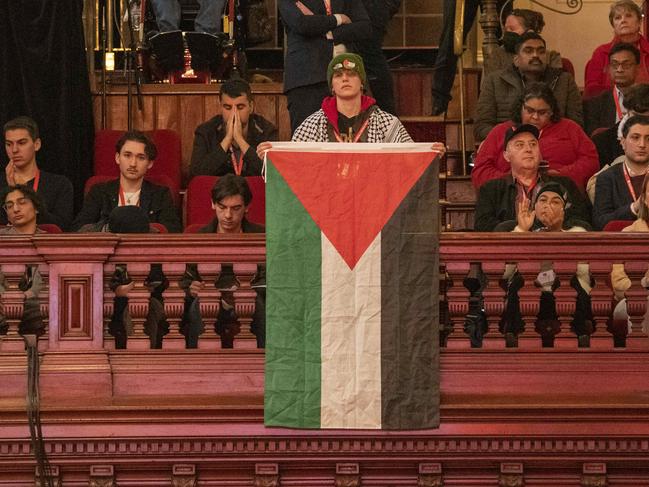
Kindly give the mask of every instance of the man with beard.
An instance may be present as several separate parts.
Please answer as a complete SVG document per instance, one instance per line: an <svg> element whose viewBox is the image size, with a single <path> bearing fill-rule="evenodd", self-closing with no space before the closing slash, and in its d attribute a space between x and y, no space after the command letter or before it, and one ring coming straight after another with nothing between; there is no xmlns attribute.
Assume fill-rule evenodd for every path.
<svg viewBox="0 0 649 487"><path fill-rule="evenodd" d="M597 175L593 213L593 223L597 229L603 229L608 222L614 220L635 220L638 214L643 182L649 168L649 117L642 115L634 115L624 123L620 142L624 151L624 159L621 163L615 164Z"/></svg>
<svg viewBox="0 0 649 487"><path fill-rule="evenodd" d="M568 73L558 69L547 67L546 43L541 36L533 32L528 32L520 36L513 65L505 69L496 71L488 75L483 79L480 96L478 101L476 122L474 126L474 135L477 142L485 139L492 128L499 123L510 119L514 105L523 93L526 85L531 82L544 82L550 87L557 101L562 116L573 120L583 126L582 105L582 99L578 88L572 76Z"/></svg>

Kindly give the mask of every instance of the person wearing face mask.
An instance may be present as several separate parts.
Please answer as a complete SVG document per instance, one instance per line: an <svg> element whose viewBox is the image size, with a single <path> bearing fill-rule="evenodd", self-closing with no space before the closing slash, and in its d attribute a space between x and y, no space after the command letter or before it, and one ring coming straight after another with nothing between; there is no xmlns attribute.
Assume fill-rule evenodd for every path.
<svg viewBox="0 0 649 487"><path fill-rule="evenodd" d="M583 111L581 94L571 74L548 66L545 40L539 35L533 32L528 32L522 35L517 46L513 64L507 68L496 71L486 76L483 80L477 107L477 114L474 126L474 136L476 141L483 141L497 124L510 119L513 107L528 85L534 82L544 82L549 86L557 102L562 116L570 119L581 125L583 124Z"/></svg>
<svg viewBox="0 0 649 487"><path fill-rule="evenodd" d="M594 145L579 125L573 121L562 117L556 99L548 86L543 83L529 84L512 112L512 119L497 125L489 134L478 150L471 175L473 184L476 189L491 179L499 178L507 174L511 168L504 155L501 142L508 129L521 123L534 125L539 131L539 144L542 157L547 163L548 174L568 177L583 191L589 178L599 169L598 156Z"/></svg>
<svg viewBox="0 0 649 487"><path fill-rule="evenodd" d="M584 83L584 97L589 98L611 89L613 83L608 68L610 53L614 45L622 42L634 45L640 52L640 60L637 78L638 83L649 83L649 42L640 32L642 21L642 9L632 0L620 0L612 4L609 15L609 21L614 31L613 40L596 48L591 58L586 65Z"/></svg>
<svg viewBox="0 0 649 487"><path fill-rule="evenodd" d="M515 9L505 18L502 40L502 45L492 51L488 57L485 57L484 66L484 73L485 75L497 70L505 68L512 64L516 45L520 41L520 36L527 32L541 33L545 24L543 16L540 12L527 9ZM562 62L560 53L552 50L547 52L548 60L548 65L553 68L562 69Z"/></svg>

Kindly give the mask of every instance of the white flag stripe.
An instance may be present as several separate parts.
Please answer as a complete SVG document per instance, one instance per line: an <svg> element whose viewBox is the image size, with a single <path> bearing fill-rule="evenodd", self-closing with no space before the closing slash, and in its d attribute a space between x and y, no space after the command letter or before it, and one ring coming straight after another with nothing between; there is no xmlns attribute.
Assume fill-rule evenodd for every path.
<svg viewBox="0 0 649 487"><path fill-rule="evenodd" d="M321 428L381 428L381 234L379 233L352 271L329 240L322 233L322 300L321 323Z"/></svg>

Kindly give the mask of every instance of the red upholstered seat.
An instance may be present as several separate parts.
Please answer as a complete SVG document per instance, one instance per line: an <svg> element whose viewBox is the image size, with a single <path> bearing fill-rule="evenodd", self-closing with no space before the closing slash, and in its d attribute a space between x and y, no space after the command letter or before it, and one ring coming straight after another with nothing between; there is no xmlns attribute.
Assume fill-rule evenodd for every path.
<svg viewBox="0 0 649 487"><path fill-rule="evenodd" d="M147 178L159 184L164 180L166 185L170 188L176 202L182 182L181 167L181 138L174 130L164 129L157 129L146 132L151 138L157 148L158 155L153 166L147 174ZM104 129L96 132L95 137L94 162L94 176L110 176L114 179L120 175L115 159L115 144L124 132L118 130Z"/></svg>
<svg viewBox="0 0 649 487"><path fill-rule="evenodd" d="M57 225L55 224L49 223L45 223L43 224L39 224L38 226L39 228L47 233L58 234L63 233L62 229Z"/></svg>
<svg viewBox="0 0 649 487"><path fill-rule="evenodd" d="M608 222L603 229L603 231L617 232L621 231L626 227L632 224L634 221L624 220L613 220Z"/></svg>
<svg viewBox="0 0 649 487"><path fill-rule="evenodd" d="M196 225L202 226L207 224L214 218L215 214L211 206L211 189L219 178L215 176L196 176L190 181L186 191L185 208L185 223L187 228ZM250 176L246 178L252 193L253 197L248 213L247 219L252 222L261 224L265 224L265 183L260 176Z"/></svg>
<svg viewBox="0 0 649 487"><path fill-rule="evenodd" d="M205 225L203 224L190 224L192 225L187 225L184 230L184 233L198 233L198 231Z"/></svg>

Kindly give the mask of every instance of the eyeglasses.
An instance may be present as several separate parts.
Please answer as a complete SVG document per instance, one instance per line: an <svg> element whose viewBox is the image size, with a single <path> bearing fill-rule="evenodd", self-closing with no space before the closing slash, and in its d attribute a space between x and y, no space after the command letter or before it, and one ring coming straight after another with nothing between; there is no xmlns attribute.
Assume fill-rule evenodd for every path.
<svg viewBox="0 0 649 487"><path fill-rule="evenodd" d="M528 115L532 116L536 114L537 116L541 118L549 116L551 116L553 112L549 109L534 109L534 108L529 106L529 105L524 104L523 109Z"/></svg>
<svg viewBox="0 0 649 487"><path fill-rule="evenodd" d="M631 61L626 61L622 62L612 61L610 64L610 68L615 71L619 69L620 68L622 68L622 70L628 70L636 66L636 63Z"/></svg>
<svg viewBox="0 0 649 487"><path fill-rule="evenodd" d="M21 197L14 201L9 201L2 205L2 209L3 208L7 211L8 211L12 210L15 206L22 207L26 205L27 203L31 201L30 199L25 197Z"/></svg>

